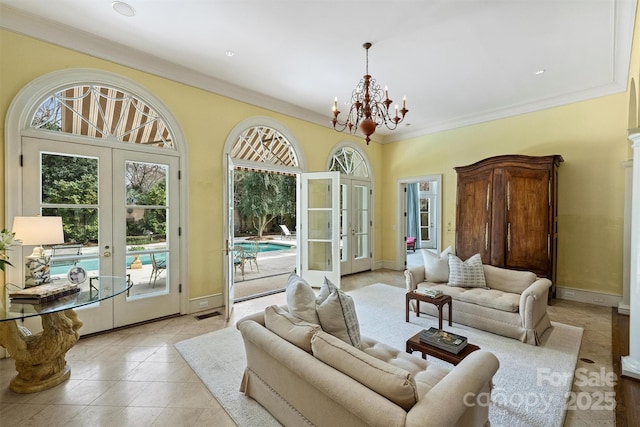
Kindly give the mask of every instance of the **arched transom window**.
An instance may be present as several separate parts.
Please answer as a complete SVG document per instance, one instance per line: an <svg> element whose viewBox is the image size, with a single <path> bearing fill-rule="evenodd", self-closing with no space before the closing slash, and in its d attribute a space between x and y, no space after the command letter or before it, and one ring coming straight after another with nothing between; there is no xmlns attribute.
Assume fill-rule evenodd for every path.
<svg viewBox="0 0 640 427"><path fill-rule="evenodd" d="M257 126L246 129L235 141L231 151L231 157L235 159L240 159L255 162L259 162L291 167L299 167L299 163L295 151L288 140L279 132L271 127L263 126Z"/></svg>
<svg viewBox="0 0 640 427"><path fill-rule="evenodd" d="M174 149L174 141L168 126L155 110L143 101L131 94L115 88L102 85L83 84L66 88L58 91L45 99L35 112L30 124L31 128L60 132L102 139L109 139L127 143L151 145L160 148Z"/></svg>
<svg viewBox="0 0 640 427"><path fill-rule="evenodd" d="M342 174L357 177L369 177L369 172L364 158L358 151L351 147L342 147L334 153L331 162L330 171L338 171Z"/></svg>

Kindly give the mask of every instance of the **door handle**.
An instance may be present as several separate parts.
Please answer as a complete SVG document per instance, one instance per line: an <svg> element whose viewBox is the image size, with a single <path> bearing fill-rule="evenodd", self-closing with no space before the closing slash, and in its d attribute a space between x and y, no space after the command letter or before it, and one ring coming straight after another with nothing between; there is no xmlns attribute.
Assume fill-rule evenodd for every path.
<svg viewBox="0 0 640 427"><path fill-rule="evenodd" d="M105 251L103 253L103 257L107 258L111 256L110 246L105 246Z"/></svg>

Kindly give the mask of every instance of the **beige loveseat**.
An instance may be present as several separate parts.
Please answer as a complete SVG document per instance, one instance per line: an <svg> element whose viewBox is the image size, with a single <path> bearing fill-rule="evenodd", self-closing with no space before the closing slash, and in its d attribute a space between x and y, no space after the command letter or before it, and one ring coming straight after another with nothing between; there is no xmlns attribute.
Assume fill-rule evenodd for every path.
<svg viewBox="0 0 640 427"><path fill-rule="evenodd" d="M488 398L492 379L498 368L498 360L492 353L480 350L473 353L451 370L362 336L359 349L321 330L319 326L295 320L288 312L278 318L278 325L272 327L278 334L267 328L264 323L273 325L274 321L266 319L267 310L240 320L236 325L242 334L246 351L247 363L240 390L258 402L284 426L424 426L488 426Z"/></svg>
<svg viewBox="0 0 640 427"><path fill-rule="evenodd" d="M453 287L446 283L430 281L425 275L425 266L420 266L405 270L406 287L409 292L419 288L430 288L439 290L452 297L453 321L462 324L519 340L532 345L540 345L540 337L551 325L546 309L548 294L551 283L548 279L538 278L534 273L505 269L483 264L486 287L478 288ZM434 316L438 315L436 306L423 302L420 306L420 312ZM448 319L448 312L444 309L443 317ZM415 313L415 301L412 301L412 308Z"/></svg>

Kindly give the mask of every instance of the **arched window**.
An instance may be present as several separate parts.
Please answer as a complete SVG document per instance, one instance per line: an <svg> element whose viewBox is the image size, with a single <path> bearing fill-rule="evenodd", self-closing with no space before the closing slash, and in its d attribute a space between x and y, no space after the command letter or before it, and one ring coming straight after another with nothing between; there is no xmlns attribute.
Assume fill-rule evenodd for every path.
<svg viewBox="0 0 640 427"><path fill-rule="evenodd" d="M367 178L369 177L369 171L365 160L361 153L352 147L348 146L340 148L333 154L329 170L332 171L338 171L345 175L354 177Z"/></svg>
<svg viewBox="0 0 640 427"><path fill-rule="evenodd" d="M186 251L187 240L179 237L180 232L188 234L188 206L183 195L187 193L186 180L170 178L188 174L185 138L177 120L156 96L128 79L102 70L84 69L65 69L46 74L29 83L15 96L7 113L5 147L5 186L7 217L39 215L62 217L66 244L82 245L80 264L97 276L127 276L134 283L155 284L142 296L132 291L111 309L101 305L87 307L86 317L92 319L83 326L84 333L90 333L186 311L188 293L180 290L188 262ZM160 277L151 277L152 267L149 257L163 258L167 268ZM128 272L133 249L140 260L147 255L137 278ZM7 275L7 280L16 283L24 278L24 263L20 262ZM13 255L19 259L26 258L25 247L18 247ZM58 278L66 277L65 265L59 265ZM53 248L46 247L50 257L54 252Z"/></svg>
<svg viewBox="0 0 640 427"><path fill-rule="evenodd" d="M45 99L36 110L30 122L30 128L71 134L128 143L149 145L161 148L174 149L174 139L167 125L155 110L134 95L122 90L104 85L83 84L68 87L57 91Z"/></svg>
<svg viewBox="0 0 640 427"><path fill-rule="evenodd" d="M278 131L271 127L259 125L260 126L249 127L238 136L233 144L231 151L231 157L236 160L243 160L280 166L295 167L299 167L299 162L295 151L288 139Z"/></svg>

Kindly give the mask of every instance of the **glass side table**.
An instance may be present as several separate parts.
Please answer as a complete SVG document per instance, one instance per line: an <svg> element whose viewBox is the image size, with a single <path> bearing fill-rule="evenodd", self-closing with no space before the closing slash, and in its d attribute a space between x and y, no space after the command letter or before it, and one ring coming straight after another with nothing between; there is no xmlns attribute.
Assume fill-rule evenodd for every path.
<svg viewBox="0 0 640 427"><path fill-rule="evenodd" d="M16 304L10 303L5 307L0 305L0 346L5 347L15 361L17 374L10 383L10 389L17 393L34 393L51 388L67 380L72 372L66 362L65 356L68 350L74 346L79 337L78 330L83 324L73 309L99 302L127 292L132 285L126 277L100 276L91 279L80 285L81 291L43 304ZM20 320L37 316L41 318L43 331L33 335L27 328L19 325Z"/></svg>

